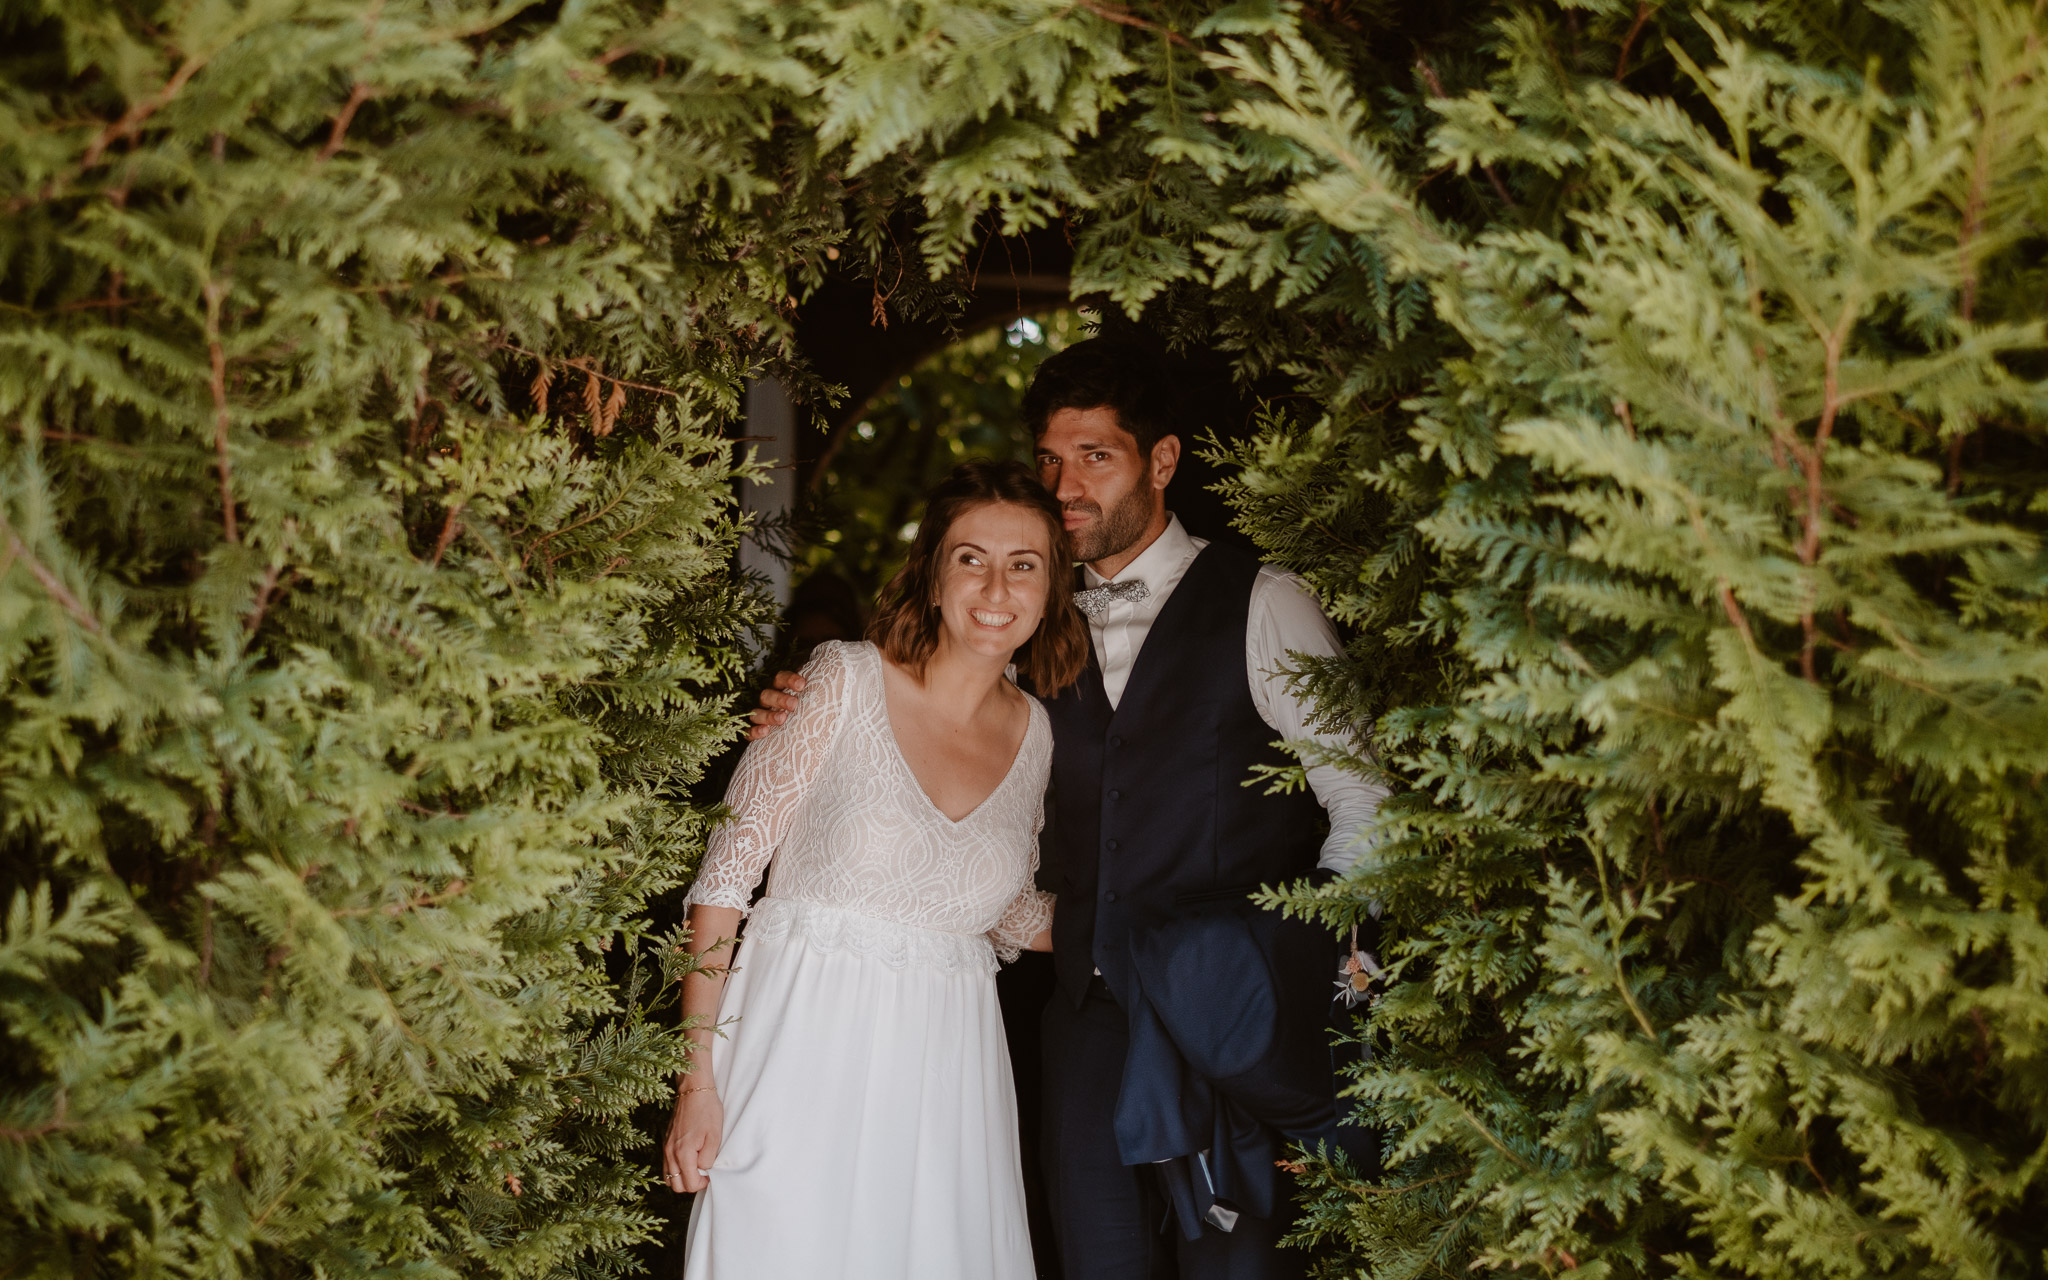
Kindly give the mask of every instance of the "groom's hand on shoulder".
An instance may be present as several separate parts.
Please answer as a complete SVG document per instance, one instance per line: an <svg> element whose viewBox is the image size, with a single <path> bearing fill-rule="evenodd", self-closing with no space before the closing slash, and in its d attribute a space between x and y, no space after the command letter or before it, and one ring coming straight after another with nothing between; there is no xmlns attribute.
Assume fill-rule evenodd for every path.
<svg viewBox="0 0 2048 1280"><path fill-rule="evenodd" d="M781 671L776 673L771 687L763 690L760 695L761 706L749 713L750 726L746 735L748 741L758 740L786 721L790 712L794 710L807 682L799 672Z"/></svg>

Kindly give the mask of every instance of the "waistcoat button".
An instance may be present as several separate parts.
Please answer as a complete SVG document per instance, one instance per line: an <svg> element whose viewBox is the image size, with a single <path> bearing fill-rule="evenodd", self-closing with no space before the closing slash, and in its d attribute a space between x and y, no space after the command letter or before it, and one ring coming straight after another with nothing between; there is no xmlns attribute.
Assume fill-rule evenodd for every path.
<svg viewBox="0 0 2048 1280"><path fill-rule="evenodd" d="M1111 839L1106 842L1106 848L1111 851L1116 851L1119 847L1119 843L1116 839Z"/></svg>
<svg viewBox="0 0 2048 1280"><path fill-rule="evenodd" d="M1110 747L1121 747L1123 744L1123 739L1119 736L1112 736L1109 740Z"/></svg>
<svg viewBox="0 0 2048 1280"><path fill-rule="evenodd" d="M1112 903L1116 902L1118 898L1117 892L1112 890L1106 892L1104 896L1106 901Z"/></svg>
<svg viewBox="0 0 2048 1280"><path fill-rule="evenodd" d="M1120 790L1112 789L1107 792L1109 799L1114 800L1120 799Z"/></svg>

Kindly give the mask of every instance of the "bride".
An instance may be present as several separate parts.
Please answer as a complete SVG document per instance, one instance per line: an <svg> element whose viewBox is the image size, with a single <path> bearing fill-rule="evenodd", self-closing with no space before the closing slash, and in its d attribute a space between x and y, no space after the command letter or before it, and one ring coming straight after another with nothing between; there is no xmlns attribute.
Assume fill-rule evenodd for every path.
<svg viewBox="0 0 2048 1280"><path fill-rule="evenodd" d="M1004 675L1012 661L1036 689L1053 693L1076 679L1087 658L1087 632L1064 587L1072 559L1057 503L1021 464L964 463L932 492L906 564L885 590L869 643L822 645L804 671L808 691L786 727L748 747L726 796L733 818L714 834L690 899L691 946L704 959L733 940L764 867L770 876L736 963L695 972L684 980L683 1012L700 1020L664 1149L665 1176L673 1190L699 1192L688 1225L686 1280L903 1280L904 1276L1029 1280L1034 1274L1025 1216L1012 1081L993 979L998 956L1048 949L1052 899L1032 887L1052 739L1045 711Z"/></svg>

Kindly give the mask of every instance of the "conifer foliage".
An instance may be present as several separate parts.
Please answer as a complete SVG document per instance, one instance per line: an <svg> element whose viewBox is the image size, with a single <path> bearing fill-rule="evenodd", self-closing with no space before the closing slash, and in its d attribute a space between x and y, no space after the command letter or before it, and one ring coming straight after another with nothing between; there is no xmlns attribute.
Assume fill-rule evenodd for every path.
<svg viewBox="0 0 2048 1280"><path fill-rule="evenodd" d="M703 822L681 790L731 732L722 693L749 597L728 579L731 447L715 434L749 365L774 358L807 224L770 191L782 171L680 55L719 38L653 6L424 3L102 4L10 5L0 41L0 795L0 1270L10 1275L592 1275L620 1273L649 1222L632 1107L666 1095L680 1056L673 1011L649 1020L675 952L648 937L645 900L684 879Z"/></svg>
<svg viewBox="0 0 2048 1280"><path fill-rule="evenodd" d="M1309 157L1294 186L1216 239L1220 272L1253 274L1258 237L1321 227L1358 237L1390 282L1422 285L1448 358L1420 378L1403 377L1397 345L1321 377L1329 414L1247 448L1239 498L1271 546L1306 561L1366 632L1358 656L1401 655L1405 686L1322 673L1324 690L1376 720L1383 765L1410 786L1365 873L1328 894L1292 898L1338 922L1384 903L1393 973L1370 1019L1382 1056L1358 1078L1358 1095L1398 1136L1391 1178L1365 1187L1334 1171L1310 1229L1349 1242L1377 1276L1445 1274L1476 1267L1612 1275L2023 1276L2048 1265L2048 1095L2043 772L2048 772L2048 562L2044 534L2048 26L2038 6L1960 2L1836 10L1774 5L1646 19L1648 5L1514 10L1494 26L1496 61L1467 93L1436 95L1423 165L1485 179L1494 196L1481 219L1447 217L1399 165L1399 135L1334 63L1296 35L1228 47L1217 62L1264 93L1235 118Z"/></svg>
<svg viewBox="0 0 2048 1280"><path fill-rule="evenodd" d="M1383 1176L1306 1160L1313 1196L1303 1230L1329 1275L2021 1276L2048 1268L2047 559L2048 13L2017 0L1665 5L1614 0L1416 5L689 0L494 7L448 0L83 3L9 9L0 96L0 841L11 908L0 950L0 1255L21 1274L612 1274L646 1227L625 1112L664 1090L676 1043L646 1019L662 966L642 904L682 877L701 825L679 790L727 733L716 690L748 606L722 571L736 382L765 362L803 384L785 324L830 248L876 282L876 311L945 304L979 235L1061 222L1074 240L1076 291L1230 355L1245 378L1289 387L1229 487L1251 535L1310 579L1356 634L1346 659L1301 674L1402 793L1354 877L1278 896L1341 927L1378 911L1387 966L1354 1096L1392 1144Z"/></svg>

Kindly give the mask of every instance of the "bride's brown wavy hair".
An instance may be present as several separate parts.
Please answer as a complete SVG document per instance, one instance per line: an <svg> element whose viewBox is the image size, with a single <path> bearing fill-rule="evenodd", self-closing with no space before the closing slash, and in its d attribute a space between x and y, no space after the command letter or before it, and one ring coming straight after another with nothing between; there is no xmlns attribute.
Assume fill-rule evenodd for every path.
<svg viewBox="0 0 2048 1280"><path fill-rule="evenodd" d="M1085 622L1073 603L1069 583L1074 557L1059 505L1030 469L1017 462L979 459L961 463L926 495L925 509L905 563L884 588L868 636L894 662L920 674L937 646L942 620L937 602L939 575L951 526L966 512L990 503L1007 503L1040 515L1048 536L1048 589L1045 612L1035 632L1014 655L1018 673L1033 692L1050 697L1077 680L1087 661L1089 640Z"/></svg>

